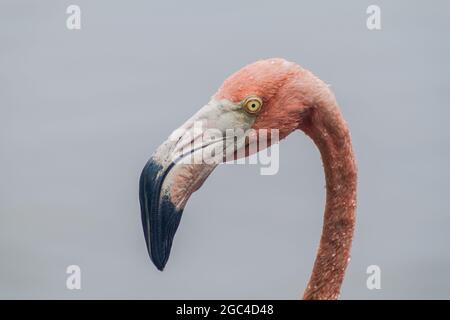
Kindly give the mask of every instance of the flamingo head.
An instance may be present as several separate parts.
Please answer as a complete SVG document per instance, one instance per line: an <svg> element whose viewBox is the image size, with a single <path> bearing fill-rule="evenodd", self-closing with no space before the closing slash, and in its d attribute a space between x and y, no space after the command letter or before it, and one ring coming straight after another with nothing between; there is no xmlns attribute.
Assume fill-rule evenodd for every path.
<svg viewBox="0 0 450 320"><path fill-rule="evenodd" d="M155 152L145 166L140 177L140 200L143 228L148 252L155 266L162 271L169 257L173 238L181 218L183 210L190 195L200 187L218 163L228 160L230 156L234 158L249 155L249 138L260 135L261 129L277 129L281 140L308 121L306 116L308 109L314 102L315 96L310 94L312 87L317 85L305 70L294 63L281 59L270 59L256 62L246 66L226 79L217 92L205 106L173 133ZM274 142L269 132L266 147ZM257 150L262 148L258 145Z"/></svg>

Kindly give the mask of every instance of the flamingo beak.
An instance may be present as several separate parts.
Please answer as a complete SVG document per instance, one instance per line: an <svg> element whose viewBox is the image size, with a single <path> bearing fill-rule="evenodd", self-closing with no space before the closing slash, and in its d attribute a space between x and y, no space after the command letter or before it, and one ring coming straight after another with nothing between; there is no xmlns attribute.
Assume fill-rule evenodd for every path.
<svg viewBox="0 0 450 320"><path fill-rule="evenodd" d="M216 166L212 165L199 164L192 167L174 162L161 163L154 155L147 163L142 172L140 179L140 195L141 215L147 250L154 265L162 272L169 257L174 236L180 222L184 207L189 197L203 182ZM184 184L179 177L184 177L185 175L194 176L191 185L176 186L175 184L179 183Z"/></svg>
<svg viewBox="0 0 450 320"><path fill-rule="evenodd" d="M255 118L242 111L238 105L225 101L218 102L213 99L182 126L173 132L169 139L160 146L148 161L141 173L139 191L142 221L147 250L152 261L159 270L163 270L169 257L175 233L179 225L184 208L191 194L199 188L218 164L223 161L227 154L223 154L217 157L217 151L230 150L230 144L236 145L235 139L228 141L224 138L226 130L239 128L244 132L251 128ZM208 140L204 137L208 131ZM212 139L211 130L215 132Z"/></svg>

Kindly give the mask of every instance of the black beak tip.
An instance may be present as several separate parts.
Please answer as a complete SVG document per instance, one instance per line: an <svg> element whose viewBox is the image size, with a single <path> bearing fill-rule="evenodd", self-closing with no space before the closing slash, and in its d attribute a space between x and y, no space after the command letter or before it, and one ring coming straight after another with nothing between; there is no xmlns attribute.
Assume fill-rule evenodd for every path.
<svg viewBox="0 0 450 320"><path fill-rule="evenodd" d="M147 247L148 255L151 261L158 270L162 272L164 269L166 265L168 258L164 257L164 250L159 249L155 247L152 252L150 240L149 241L146 237L146 243Z"/></svg>
<svg viewBox="0 0 450 320"><path fill-rule="evenodd" d="M166 262L164 262L158 261L152 258L152 261L153 263L159 271L163 272L166 264Z"/></svg>
<svg viewBox="0 0 450 320"><path fill-rule="evenodd" d="M156 162L151 159L143 169L140 180L140 194L141 214L144 234L148 252L151 259L158 270L163 271L169 257L173 239L181 218L183 210L176 207L167 196L161 196L161 187L165 177L170 168L164 168ZM159 173L164 170L163 174Z"/></svg>

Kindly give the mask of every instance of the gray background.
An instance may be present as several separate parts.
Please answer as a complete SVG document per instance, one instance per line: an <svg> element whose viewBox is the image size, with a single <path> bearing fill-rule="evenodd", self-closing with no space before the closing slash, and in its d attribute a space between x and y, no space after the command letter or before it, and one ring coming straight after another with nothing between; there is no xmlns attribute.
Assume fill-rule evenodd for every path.
<svg viewBox="0 0 450 320"><path fill-rule="evenodd" d="M321 230L324 201L324 179L318 150L302 133L294 133L280 144L280 172L274 176L260 176L258 166L220 166L187 205L166 270L159 273L147 257L141 226L138 198L138 176L149 155L174 130L207 101L226 77L244 65L261 58L283 57L301 64L332 85L352 133L359 169L358 221L351 262L342 291L342 298L450 298L449 201L450 132L448 128L450 95L449 58L450 7L447 1L375 1L382 9L382 31L369 31L366 27L366 8L372 1L181 1L4 1L0 5L0 211L0 298L299 298L309 278ZM82 6L82 31L66 30L66 7L72 3ZM82 268L82 291L67 291L65 268L72 263ZM373 263L382 269L382 290L366 289L366 268Z"/></svg>

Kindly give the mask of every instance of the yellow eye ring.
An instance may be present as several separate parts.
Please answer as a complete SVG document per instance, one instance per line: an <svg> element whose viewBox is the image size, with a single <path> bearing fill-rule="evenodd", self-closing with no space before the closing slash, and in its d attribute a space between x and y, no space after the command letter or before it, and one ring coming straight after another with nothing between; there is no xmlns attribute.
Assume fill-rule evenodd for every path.
<svg viewBox="0 0 450 320"><path fill-rule="evenodd" d="M256 96L249 96L244 100L242 104L245 111L250 114L257 114L261 111L263 103L262 99Z"/></svg>

